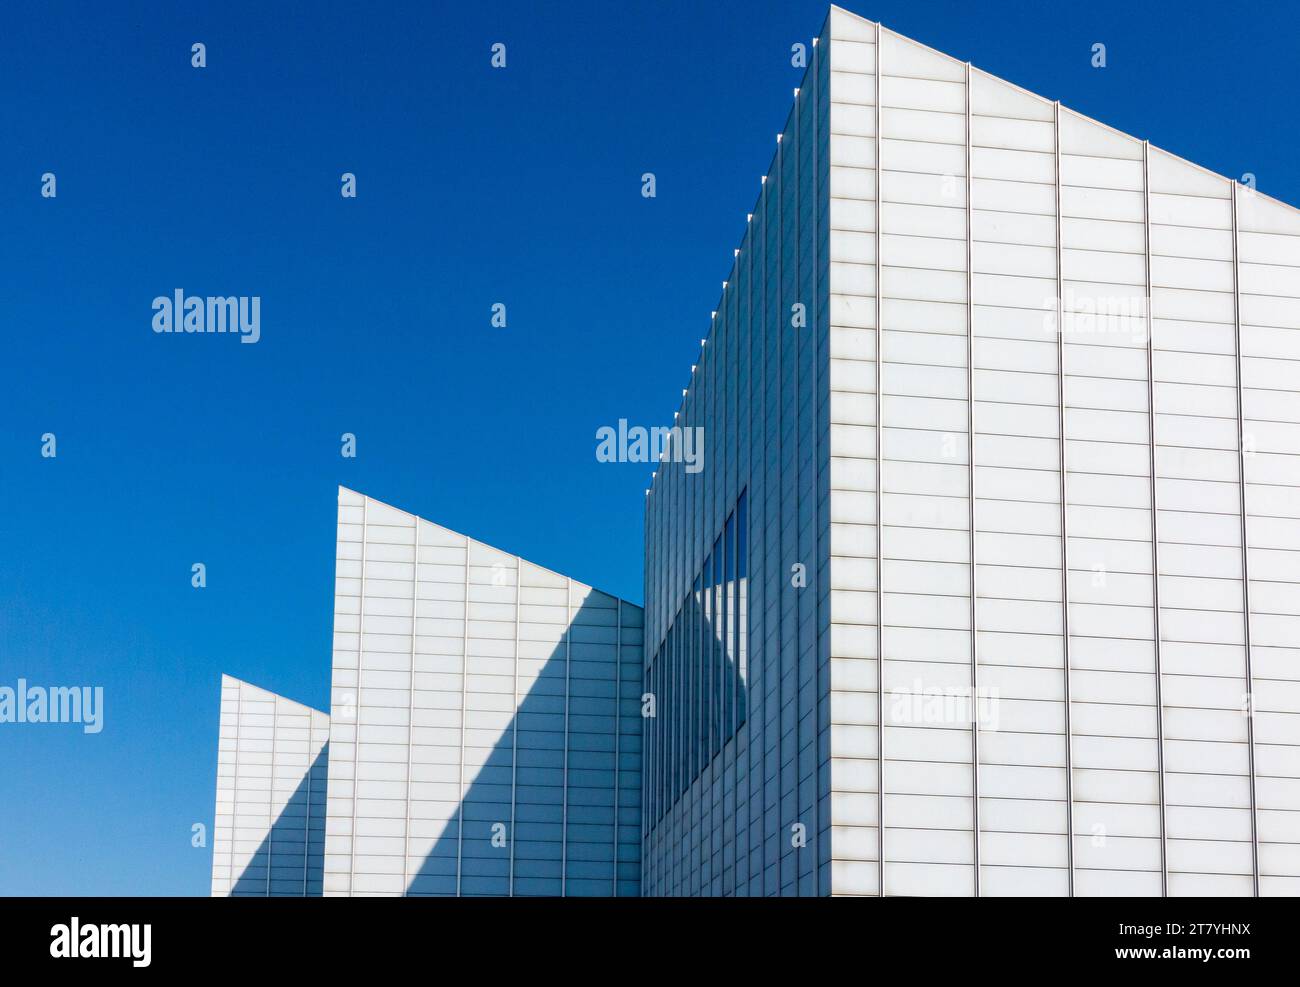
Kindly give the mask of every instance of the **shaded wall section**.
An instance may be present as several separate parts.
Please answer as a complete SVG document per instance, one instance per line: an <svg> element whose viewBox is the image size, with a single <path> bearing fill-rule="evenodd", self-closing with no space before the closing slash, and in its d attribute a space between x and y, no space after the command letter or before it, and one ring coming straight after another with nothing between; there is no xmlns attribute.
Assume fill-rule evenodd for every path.
<svg viewBox="0 0 1300 987"><path fill-rule="evenodd" d="M831 326L844 315L829 307L829 259L836 244L826 221L831 187L829 71L824 31L813 48L723 290L674 424L704 431L704 468L690 473L685 462L661 462L646 500L647 651L656 657L648 687L659 699L656 719L647 722L646 814L642 832L646 895L732 896L818 896L831 891L830 722L830 393L838 382L828 371ZM731 713L723 679L723 716L704 714L716 692L706 670L720 666L744 668L734 695L745 702ZM714 728L721 718L724 736L714 743ZM732 548L732 527L745 532Z"/></svg>
<svg viewBox="0 0 1300 987"><path fill-rule="evenodd" d="M223 674L211 894L215 896L317 896L321 894L329 730L328 715Z"/></svg>
<svg viewBox="0 0 1300 987"><path fill-rule="evenodd" d="M639 881L642 609L350 490L340 489L325 893L331 895L638 895Z"/></svg>

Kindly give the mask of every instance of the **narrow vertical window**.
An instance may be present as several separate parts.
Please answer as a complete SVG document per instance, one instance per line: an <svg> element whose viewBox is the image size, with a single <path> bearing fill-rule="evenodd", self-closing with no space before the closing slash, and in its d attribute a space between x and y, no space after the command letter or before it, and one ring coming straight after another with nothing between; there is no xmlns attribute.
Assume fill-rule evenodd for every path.
<svg viewBox="0 0 1300 987"><path fill-rule="evenodd" d="M645 747L644 756L644 766L646 773L643 786L643 818L648 818L653 821L653 815L650 795L654 749L654 720L642 716L643 735ZM643 694L653 694L652 679L654 659L652 658L645 668L643 675Z"/></svg>
<svg viewBox="0 0 1300 987"><path fill-rule="evenodd" d="M699 576L695 576L695 583L689 598L690 620L687 626L690 639L690 769L688 773L693 783L699 768Z"/></svg>
<svg viewBox="0 0 1300 987"><path fill-rule="evenodd" d="M685 772L683 765L684 743L684 727L687 721L686 712L686 696L683 654L684 635L679 613L673 628L675 699L674 704L674 761L673 798L675 803L682 792L682 782Z"/></svg>
<svg viewBox="0 0 1300 987"><path fill-rule="evenodd" d="M724 642L725 612L723 608L722 580L723 576L723 540L721 536L715 541L712 559L711 593L713 597L714 619L711 636L712 652L711 675L713 680L712 689L712 753L715 757L721 749L723 738L723 680L722 670L725 663Z"/></svg>
<svg viewBox="0 0 1300 987"><path fill-rule="evenodd" d="M674 626L675 709L674 728L674 763L675 769L673 795L674 803L680 797L685 770L683 762L685 749L684 731L687 721L686 711L685 664L683 658L684 628L678 624Z"/></svg>
<svg viewBox="0 0 1300 987"><path fill-rule="evenodd" d="M688 591L683 608L683 633L686 686L685 705L685 746L684 750L685 782L683 792L688 788L693 776L695 721L695 683L694 664L695 645L693 632L694 624L694 594Z"/></svg>
<svg viewBox="0 0 1300 987"><path fill-rule="evenodd" d="M646 780L647 808L651 821L657 821L656 802L657 756L658 739L657 735L658 723L658 699L656 688L655 668L658 662L657 653L647 669L647 682L646 691L652 698L654 715L648 719L648 772Z"/></svg>
<svg viewBox="0 0 1300 987"><path fill-rule="evenodd" d="M723 624L724 641L723 684L723 745L735 734L735 699L738 655L735 650L736 599L735 590L735 513L728 516L724 530L724 580L723 584L725 620Z"/></svg>
<svg viewBox="0 0 1300 987"><path fill-rule="evenodd" d="M736 509L737 567L737 579L738 599L736 629L737 679L737 719L738 727L746 723L748 696L748 670L747 639L748 603L747 599L748 581L748 540L746 492L742 492Z"/></svg>
<svg viewBox="0 0 1300 987"><path fill-rule="evenodd" d="M675 803L676 783L678 775L677 764L678 747L677 738L678 725L680 720L680 698L677 673L678 667L676 641L676 629L675 624L669 631L669 668L671 705L669 722L670 736L669 774L667 779L668 803L670 807Z"/></svg>
<svg viewBox="0 0 1300 987"><path fill-rule="evenodd" d="M702 746L704 754L701 771L706 767L713 745L713 734L714 730L713 711L714 704L713 697L714 679L712 667L713 657L714 619L714 595L712 583L712 555L706 556L702 589L704 605L702 643L703 647L702 664L703 677Z"/></svg>
<svg viewBox="0 0 1300 987"><path fill-rule="evenodd" d="M694 651L694 704L693 719L694 733L692 774L693 778L699 774L703 760L701 749L705 732L703 728L704 708L704 644L703 640L704 628L701 577L697 574L694 581L693 598L693 620L692 635Z"/></svg>
<svg viewBox="0 0 1300 987"><path fill-rule="evenodd" d="M677 702L675 672L675 658L673 644L673 632L671 626L665 643L665 687L666 691L665 712L665 764L664 787L665 814L671 808L673 801L672 787L675 774L674 756L675 752L675 729L677 718Z"/></svg>
<svg viewBox="0 0 1300 987"><path fill-rule="evenodd" d="M650 728L649 777L647 788L649 796L649 806L651 819L657 821L658 735L659 713L659 698L657 688L657 677L658 655L657 653L649 669L649 684L648 691L653 700L653 717L649 720Z"/></svg>
<svg viewBox="0 0 1300 987"><path fill-rule="evenodd" d="M686 713L684 664L682 651L684 638L683 628L679 619L674 622L673 633L674 663L674 757L673 798L675 803L680 795L682 779L684 775L683 758L684 749L683 730L687 720Z"/></svg>
<svg viewBox="0 0 1300 987"><path fill-rule="evenodd" d="M666 638L656 664L657 725L658 745L656 783L657 814L661 819L665 812L664 799L666 766L667 762L667 721L669 714L669 698L667 694L667 684L665 670L667 658L667 645Z"/></svg>
<svg viewBox="0 0 1300 987"><path fill-rule="evenodd" d="M657 707L656 726L657 744L656 799L657 815L662 818L664 809L663 804L663 781L665 762L665 746L666 734L664 726L666 713L664 663L664 656L662 650L656 664L656 687Z"/></svg>

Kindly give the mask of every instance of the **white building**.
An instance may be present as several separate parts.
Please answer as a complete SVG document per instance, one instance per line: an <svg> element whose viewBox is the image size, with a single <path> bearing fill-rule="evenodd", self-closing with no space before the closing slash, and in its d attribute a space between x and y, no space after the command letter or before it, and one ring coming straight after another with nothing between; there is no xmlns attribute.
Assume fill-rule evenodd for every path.
<svg viewBox="0 0 1300 987"><path fill-rule="evenodd" d="M348 490L340 492L326 827L319 881L280 884L277 821L291 792L325 753L318 726L290 768L268 693L239 715L247 685L225 682L213 893L713 895L1297 895L1300 881L1300 211L832 6L778 143L675 423L706 431L704 470L665 459L646 497L646 613L634 606Z"/></svg>
<svg viewBox="0 0 1300 987"><path fill-rule="evenodd" d="M639 895L641 608L349 490L341 489L338 527L328 807L324 870L324 894Z"/></svg>
<svg viewBox="0 0 1300 987"><path fill-rule="evenodd" d="M702 474L663 462L647 499L647 688L686 699L649 725L644 894L1239 895L1300 894L1300 292L1300 212L842 10L833 7L787 121L676 422L705 428L711 455ZM746 501L750 537L737 585L713 568L730 513ZM734 676L748 709L708 713L718 662ZM747 645L729 634L733 593L747 619ZM969 697L987 697L973 725Z"/></svg>
<svg viewBox="0 0 1300 987"><path fill-rule="evenodd" d="M329 724L327 715L223 674L222 684L215 826L213 832L212 896L320 896L322 890Z"/></svg>
<svg viewBox="0 0 1300 987"><path fill-rule="evenodd" d="M632 604L347 489L339 488L331 714L323 714L224 676L213 894L638 896L640 872L642 610ZM312 725L310 752L298 734L309 717ZM306 865L302 850L304 826L312 836ZM296 872L285 873L293 847Z"/></svg>

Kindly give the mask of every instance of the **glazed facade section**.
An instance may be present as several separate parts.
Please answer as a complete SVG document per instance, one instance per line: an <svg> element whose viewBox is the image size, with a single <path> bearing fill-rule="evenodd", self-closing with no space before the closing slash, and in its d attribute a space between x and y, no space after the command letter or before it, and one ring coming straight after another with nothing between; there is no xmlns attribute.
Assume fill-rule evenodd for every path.
<svg viewBox="0 0 1300 987"><path fill-rule="evenodd" d="M745 557L743 587L745 716L735 733L665 785L653 771L662 762L673 765L681 720L691 718L689 684L685 703L670 673L666 693L659 675L646 686L659 700L656 718L645 720L649 765L643 840L645 894L699 895L817 895L830 891L828 623L829 500L828 439L828 289L829 69L823 36L816 45L727 282L675 425L705 429L705 469L691 475L682 463L662 462L646 503L647 643L650 654L676 653L683 600L693 608L696 576L726 543L727 519L743 504L748 543L735 553ZM714 633L711 612L730 620L730 592L722 592L719 606L704 600L704 648Z"/></svg>
<svg viewBox="0 0 1300 987"><path fill-rule="evenodd" d="M748 717L748 645L747 634L748 540L747 499L742 492L665 634L664 644L646 667L646 693L663 699L662 735L657 731L652 775L648 786L655 800L646 809L648 817L660 820L711 760L734 739Z"/></svg>
<svg viewBox="0 0 1300 987"><path fill-rule="evenodd" d="M215 896L317 896L321 895L329 730L329 716L226 675L222 676L211 894Z"/></svg>
<svg viewBox="0 0 1300 987"><path fill-rule="evenodd" d="M1239 895L1300 894L1300 384L1300 221L1296 210L833 7L725 290L676 424L705 425L710 458L698 477L662 463L647 499L647 613L651 651L660 648L727 511L743 491L750 505L748 613L750 716L733 741L644 832L647 894ZM676 737L662 704L646 735L651 755ZM806 328L790 323L792 302L807 302ZM806 589L791 583L795 565L807 568Z"/></svg>
<svg viewBox="0 0 1300 987"><path fill-rule="evenodd" d="M325 895L638 895L641 757L642 609L352 491L339 491L331 740L324 884Z"/></svg>
<svg viewBox="0 0 1300 987"><path fill-rule="evenodd" d="M664 457L646 494L645 610L350 490L339 489L330 716L224 676L212 893L270 895L1300 895L1300 212L834 7L815 45L673 425L703 431L703 468Z"/></svg>

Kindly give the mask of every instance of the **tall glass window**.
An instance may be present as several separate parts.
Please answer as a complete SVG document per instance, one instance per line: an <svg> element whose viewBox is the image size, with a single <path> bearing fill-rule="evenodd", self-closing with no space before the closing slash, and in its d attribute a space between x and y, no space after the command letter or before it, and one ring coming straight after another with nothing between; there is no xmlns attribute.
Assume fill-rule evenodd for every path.
<svg viewBox="0 0 1300 987"><path fill-rule="evenodd" d="M651 818L658 820L658 732L660 698L657 686L657 668L660 660L657 653L647 671L647 691L652 698L654 715L648 721L649 752L648 791L648 807Z"/></svg>
<svg viewBox="0 0 1300 987"><path fill-rule="evenodd" d="M747 599L748 563L747 494L742 491L736 508L737 580L738 599L736 629L737 678L737 727L743 725L747 717L747 693L748 677L747 642L748 603Z"/></svg>
<svg viewBox="0 0 1300 987"><path fill-rule="evenodd" d="M723 539L720 534L714 545L711 582L714 601L714 621L710 637L713 651L711 670L713 680L712 741L712 753L715 757L721 749L723 739L724 721L722 713L724 704L723 669L725 662L725 624L724 595L722 591L723 556Z"/></svg>
<svg viewBox="0 0 1300 987"><path fill-rule="evenodd" d="M735 650L734 628L736 624L735 587L735 518L734 513L725 521L724 534L724 621L722 627L725 645L722 667L723 683L723 717L724 727L723 736L728 738L734 734L736 721L735 708L738 657Z"/></svg>
<svg viewBox="0 0 1300 987"><path fill-rule="evenodd" d="M655 693L659 700L656 712L656 789L657 793L656 802L658 812L662 815L664 809L663 788L663 776L666 763L664 745L664 724L667 711L664 693L663 656L662 649L655 666Z"/></svg>
<svg viewBox="0 0 1300 987"><path fill-rule="evenodd" d="M689 627L692 646L692 713L691 717L692 729L690 749L690 776L692 780L699 772L701 762L700 749L702 707L702 658L703 652L701 638L702 623L700 619L701 598L701 580L698 573L694 581L693 591L690 599L691 619Z"/></svg>
<svg viewBox="0 0 1300 987"><path fill-rule="evenodd" d="M656 822L682 797L707 764L736 734L747 718L748 663L747 646L748 521L746 495L742 492L704 561L645 674L645 689L655 697L655 717L649 721L646 735L649 772L648 812Z"/></svg>
<svg viewBox="0 0 1300 987"><path fill-rule="evenodd" d="M665 686L667 694L666 700L665 735L666 768L664 782L665 803L671 805L674 780L676 775L675 752L675 728L679 715L677 709L677 696L675 672L674 635L671 628L665 643Z"/></svg>
<svg viewBox="0 0 1300 987"><path fill-rule="evenodd" d="M652 777L654 736L654 720L643 716L643 741L645 748L646 782L645 789L649 790L653 787L649 782ZM650 659L644 670L642 694L653 696L653 671L654 659ZM643 811L650 820L655 820L648 790L643 805Z"/></svg>
<svg viewBox="0 0 1300 987"><path fill-rule="evenodd" d="M688 763L686 748L690 731L690 663L688 659L690 651L690 637L686 631L686 621L680 619L686 612L686 606L682 605L677 625L673 629L677 652L677 751L675 755L677 766L676 784L672 791L673 798L679 797L686 787Z"/></svg>
<svg viewBox="0 0 1300 987"><path fill-rule="evenodd" d="M708 660L707 635L708 631L707 588L704 583L703 572L696 576L697 603L695 636L697 643L698 706L696 755L697 759L696 770L697 776L702 771L707 761L708 729Z"/></svg>
<svg viewBox="0 0 1300 987"><path fill-rule="evenodd" d="M713 711L714 703L713 648L715 612L715 596L712 583L712 553L706 557L703 571L704 575L704 606L702 643L704 647L703 669L704 673L704 725L703 750L704 754L702 767L708 763L713 748L714 722Z"/></svg>

